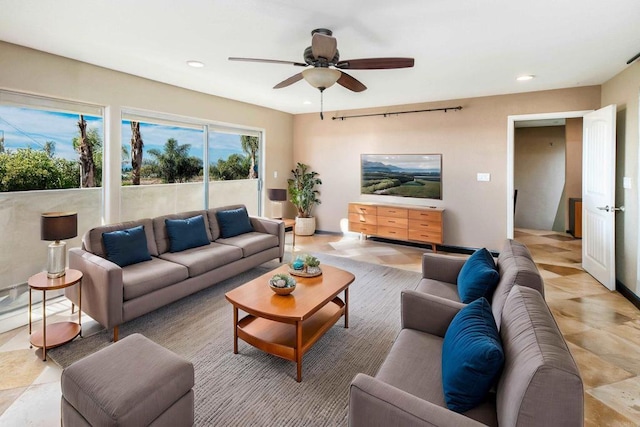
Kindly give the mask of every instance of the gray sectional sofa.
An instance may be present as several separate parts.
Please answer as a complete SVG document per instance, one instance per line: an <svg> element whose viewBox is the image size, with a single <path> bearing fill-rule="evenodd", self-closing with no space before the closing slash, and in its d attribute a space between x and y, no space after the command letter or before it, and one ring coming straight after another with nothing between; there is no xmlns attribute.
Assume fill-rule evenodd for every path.
<svg viewBox="0 0 640 427"><path fill-rule="evenodd" d="M577 366L557 325L543 297L543 282L525 246L509 240L498 258L500 280L493 296L490 310L498 329L504 354L504 365L492 391L480 405L461 413L450 410L447 406L443 386L443 357L445 336L451 322L466 305L460 302L455 285L457 273L464 262L464 258L429 254L423 258L423 278L415 290L407 290L402 293L402 329L375 377L359 373L351 383L349 403L349 425L353 427L364 426L552 426L582 426L584 421L583 384Z"/></svg>
<svg viewBox="0 0 640 427"><path fill-rule="evenodd" d="M69 267L83 272L82 291L82 310L106 328L114 328L114 341L118 340L118 326L128 321L273 259L284 259L284 225L282 221L250 216L249 220L253 230L233 237L223 238L216 213L245 207L241 205L235 205L206 210L181 213L102 226L91 229L84 234L81 248L69 249ZM143 225L150 260L136 263L122 267L108 260L103 239L103 233L129 229ZM209 244L177 252L170 252L170 241L165 220L186 219L202 214ZM78 304L78 287L66 288L64 293L74 304Z"/></svg>
<svg viewBox="0 0 640 427"><path fill-rule="evenodd" d="M504 304L509 293L514 284L531 288L537 290L544 298L544 282L537 268L527 247L521 243L507 238L497 259L496 266L500 277L499 281L490 301L496 325L500 328L501 314ZM460 302L457 286L457 278L467 258L442 254L424 253L422 263L422 271L423 277L415 290L455 301Z"/></svg>

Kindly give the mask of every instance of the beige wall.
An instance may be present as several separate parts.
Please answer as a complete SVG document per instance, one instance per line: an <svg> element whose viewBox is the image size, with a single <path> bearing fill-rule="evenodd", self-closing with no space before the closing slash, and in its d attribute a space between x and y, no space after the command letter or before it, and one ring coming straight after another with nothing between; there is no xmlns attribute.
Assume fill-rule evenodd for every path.
<svg viewBox="0 0 640 427"><path fill-rule="evenodd" d="M640 296L640 286L638 274L639 254L638 246L639 238L638 232L639 212L638 194L639 190L639 127L640 61L637 61L622 72L602 85L602 106L617 104L618 117L617 124L617 151L616 206L624 205L627 210L623 213L616 213L616 278L631 290ZM630 177L632 185L630 189L622 189L623 177Z"/></svg>
<svg viewBox="0 0 640 427"><path fill-rule="evenodd" d="M126 107L172 114L261 129L265 129L265 188L272 187L285 188L287 176L292 164L292 115L263 107L209 95L169 85L11 44L0 42L0 88L101 105L109 108L109 114L116 119L111 129L106 129L114 169L105 173L106 186L119 187L120 127L119 117L121 109ZM109 222L117 221L119 214L119 200L107 200L109 211L107 215ZM265 214L269 215L270 204L265 202ZM278 178L272 178L278 170Z"/></svg>
<svg viewBox="0 0 640 427"><path fill-rule="evenodd" d="M564 232L566 230L564 222L565 212L564 200L565 178L565 131L564 126L515 128L514 149L514 185L518 192L514 221L514 227L541 230L551 230Z"/></svg>
<svg viewBox="0 0 640 427"><path fill-rule="evenodd" d="M585 110L598 108L600 104L600 86L456 100L335 113L325 112L325 121L320 121L317 113L294 116L294 160L310 164L323 180L321 191L322 204L315 209L319 230L339 231L340 219L347 217L347 204L352 201L369 200L439 206L445 208L444 242L448 245L500 249L506 234L506 212L507 116L515 115ZM430 200L360 195L360 157L361 153L441 153L443 157L443 200ZM448 107L463 106L462 111L420 113L339 120L330 120L332 116ZM477 172L491 173L491 182L476 182Z"/></svg>

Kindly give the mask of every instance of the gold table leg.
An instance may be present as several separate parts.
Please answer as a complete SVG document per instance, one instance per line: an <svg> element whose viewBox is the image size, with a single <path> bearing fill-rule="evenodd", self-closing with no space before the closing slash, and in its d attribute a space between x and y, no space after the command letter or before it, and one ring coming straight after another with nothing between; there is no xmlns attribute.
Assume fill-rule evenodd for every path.
<svg viewBox="0 0 640 427"><path fill-rule="evenodd" d="M46 362L46 345L47 347L46 340L46 302L45 304L46 298L46 291L43 290L42 306L43 308L43 318L42 322L43 330L43 339L42 356L42 360Z"/></svg>

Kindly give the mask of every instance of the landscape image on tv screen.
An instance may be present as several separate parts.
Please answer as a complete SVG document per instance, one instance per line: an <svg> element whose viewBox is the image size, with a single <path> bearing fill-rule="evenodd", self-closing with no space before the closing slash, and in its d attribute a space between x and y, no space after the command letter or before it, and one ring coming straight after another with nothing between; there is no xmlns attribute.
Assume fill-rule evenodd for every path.
<svg viewBox="0 0 640 427"><path fill-rule="evenodd" d="M413 155L401 154L395 155L361 154L361 194L368 194L435 199L442 199L442 154Z"/></svg>

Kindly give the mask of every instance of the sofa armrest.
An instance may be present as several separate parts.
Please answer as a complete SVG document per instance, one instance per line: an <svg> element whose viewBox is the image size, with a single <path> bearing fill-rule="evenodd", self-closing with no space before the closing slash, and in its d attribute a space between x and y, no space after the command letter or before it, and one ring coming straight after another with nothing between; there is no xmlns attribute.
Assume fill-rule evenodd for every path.
<svg viewBox="0 0 640 427"><path fill-rule="evenodd" d="M363 426L372 427L379 426L383 427L396 426L401 427L424 426L482 426L483 424L465 416L417 397L367 375L361 373L356 375L350 386L349 403L349 427L356 427Z"/></svg>
<svg viewBox="0 0 640 427"><path fill-rule="evenodd" d="M261 217L251 216L250 218L251 224L256 232L261 232L266 233L274 235L278 237L279 245L279 256L282 261L284 256L285 242L285 232L284 221L280 220L272 219Z"/></svg>
<svg viewBox="0 0 640 427"><path fill-rule="evenodd" d="M401 324L403 329L406 328L417 330L444 338L447 329L452 320L455 316L465 305L465 304L436 296L413 290L406 290L401 292Z"/></svg>
<svg viewBox="0 0 640 427"><path fill-rule="evenodd" d="M462 267L466 260L465 258L447 255L428 253L424 253L422 259L422 268L423 278L431 279L449 283L456 284L458 275Z"/></svg>
<svg viewBox="0 0 640 427"><path fill-rule="evenodd" d="M123 286L122 269L115 263L80 248L71 248L69 252L69 267L83 272L82 285L82 311L108 329L119 325L123 322ZM78 288L74 287L65 288L65 294L74 304L78 305Z"/></svg>

